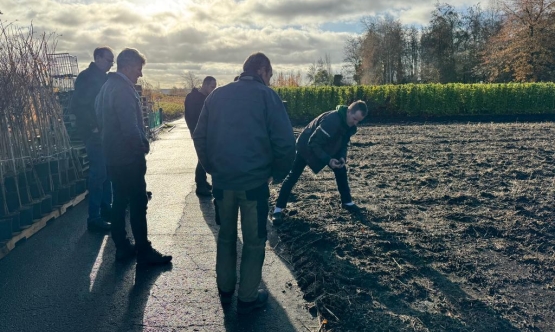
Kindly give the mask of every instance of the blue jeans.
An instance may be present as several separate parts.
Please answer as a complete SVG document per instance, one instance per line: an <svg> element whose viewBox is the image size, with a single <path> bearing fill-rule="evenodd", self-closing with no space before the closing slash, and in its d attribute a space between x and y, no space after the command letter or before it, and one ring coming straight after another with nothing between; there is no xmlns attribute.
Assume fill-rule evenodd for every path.
<svg viewBox="0 0 555 332"><path fill-rule="evenodd" d="M85 142L89 163L89 175L88 179L89 201L89 207L88 211L89 215L88 222L93 222L101 220L101 209L110 209L112 204L112 183L108 180L105 160L102 149L101 140L98 133L93 133Z"/></svg>

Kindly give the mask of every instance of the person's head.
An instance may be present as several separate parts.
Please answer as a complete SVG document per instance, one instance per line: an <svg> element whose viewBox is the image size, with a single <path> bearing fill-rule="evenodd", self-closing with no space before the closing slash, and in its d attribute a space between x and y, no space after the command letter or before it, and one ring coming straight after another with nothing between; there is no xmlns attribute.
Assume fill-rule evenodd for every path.
<svg viewBox="0 0 555 332"><path fill-rule="evenodd" d="M117 71L127 76L132 83L135 84L137 83L139 77L142 77L142 68L146 61L146 57L137 50L133 48L126 48L121 51L117 57Z"/></svg>
<svg viewBox="0 0 555 332"><path fill-rule="evenodd" d="M106 72L110 71L109 70L112 66L114 62L114 56L113 52L111 48L106 46L102 46L104 47L99 47L94 50L93 55L94 62L98 67L101 71Z"/></svg>
<svg viewBox="0 0 555 332"><path fill-rule="evenodd" d="M358 100L349 105L348 110L346 116L346 121L348 126L350 127L355 126L366 117L368 113L368 109L366 104L364 101Z"/></svg>
<svg viewBox="0 0 555 332"><path fill-rule="evenodd" d="M269 58L262 53L258 52L250 55L245 61L243 65L243 71L247 73L254 73L259 75L263 80L266 85L269 85L272 74L273 76L272 67Z"/></svg>
<svg viewBox="0 0 555 332"><path fill-rule="evenodd" d="M199 91L205 95L209 95L216 87L217 86L217 82L215 78L211 76L208 76L204 78L202 85Z"/></svg>

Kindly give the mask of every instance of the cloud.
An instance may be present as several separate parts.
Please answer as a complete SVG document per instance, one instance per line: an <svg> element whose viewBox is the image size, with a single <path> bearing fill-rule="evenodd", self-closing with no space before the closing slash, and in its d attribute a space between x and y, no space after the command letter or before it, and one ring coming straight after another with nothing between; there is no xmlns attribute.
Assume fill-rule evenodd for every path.
<svg viewBox="0 0 555 332"><path fill-rule="evenodd" d="M79 0L0 0L0 9L4 14L0 18L4 22L16 22L23 27L32 23L36 31L54 32L58 35L57 50L78 56L80 69L84 69L92 59L93 49L101 45L111 46L116 54L125 47L135 47L147 56L147 64L143 71L147 81L159 82L162 87L179 85L184 71L192 71L199 76L212 75L221 81L230 81L239 72L246 57L252 52L261 51L269 56L276 70L306 70L310 64L325 54L330 54L335 71L339 71L343 60L343 48L347 38L361 32L362 26L357 24L363 16L390 13L406 24L426 24L436 0L419 1L418 6L407 0L378 0L371 2L367 0L186 0ZM349 26L351 30L326 30L322 28L327 22L329 27ZM457 5L477 2L470 0L455 0Z"/></svg>

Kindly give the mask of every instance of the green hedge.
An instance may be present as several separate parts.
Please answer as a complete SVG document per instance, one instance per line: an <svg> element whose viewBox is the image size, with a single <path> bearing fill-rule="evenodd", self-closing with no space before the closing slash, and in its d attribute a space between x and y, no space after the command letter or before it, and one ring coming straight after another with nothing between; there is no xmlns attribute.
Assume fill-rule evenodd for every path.
<svg viewBox="0 0 555 332"><path fill-rule="evenodd" d="M555 83L520 83L498 84L455 84L416 84L394 85L364 86L279 88L274 89L287 104L290 117L292 121L304 121L309 120L324 112L334 108L339 104L347 104L355 100L362 99L368 103L371 116L387 118L406 117L429 117L486 115L555 114ZM385 103L388 96L389 102Z"/></svg>

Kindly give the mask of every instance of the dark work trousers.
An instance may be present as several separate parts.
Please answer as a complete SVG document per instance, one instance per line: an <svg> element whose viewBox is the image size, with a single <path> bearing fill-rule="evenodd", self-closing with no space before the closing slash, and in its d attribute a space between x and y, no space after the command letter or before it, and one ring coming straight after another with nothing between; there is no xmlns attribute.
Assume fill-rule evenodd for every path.
<svg viewBox="0 0 555 332"><path fill-rule="evenodd" d="M195 181L197 185L203 185L207 184L207 174L200 162L197 162L197 165L195 171Z"/></svg>
<svg viewBox="0 0 555 332"><path fill-rule="evenodd" d="M197 160L197 165L195 171L195 182L197 185L204 185L208 184L207 179L207 174L199 160L198 162ZM194 130L190 130L190 134L192 138L193 136Z"/></svg>
<svg viewBox="0 0 555 332"><path fill-rule="evenodd" d="M268 208L269 189L268 184L265 183L258 187L247 191L234 191L215 189L213 191L220 223L220 227L218 232L216 262L217 285L219 289L225 292L233 292L235 288L237 279L237 258L238 214L240 214L242 237L243 242L240 269L240 275L238 297L241 301L250 302L256 300L261 279L263 262L265 257L265 245L267 238L266 225L269 207Z"/></svg>
<svg viewBox="0 0 555 332"><path fill-rule="evenodd" d="M126 209L129 204L130 216L130 222L137 250L142 251L148 249L150 245L147 238L147 221L146 217L148 200L146 190L146 183L145 179L146 169L146 159L143 158L130 164L121 166L108 166L108 176L112 182L114 199L112 209L111 227L112 237L116 247L124 245L127 241L127 234L125 228L125 221Z"/></svg>
<svg viewBox="0 0 555 332"><path fill-rule="evenodd" d="M292 190L307 165L307 161L297 153L292 168L282 184L276 204L276 207L281 208L285 208ZM352 200L349 187L346 166L338 169L332 169L334 173L339 193L343 204L351 202Z"/></svg>

